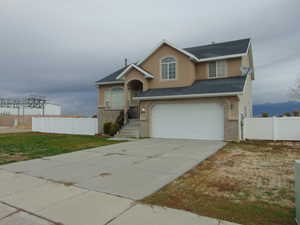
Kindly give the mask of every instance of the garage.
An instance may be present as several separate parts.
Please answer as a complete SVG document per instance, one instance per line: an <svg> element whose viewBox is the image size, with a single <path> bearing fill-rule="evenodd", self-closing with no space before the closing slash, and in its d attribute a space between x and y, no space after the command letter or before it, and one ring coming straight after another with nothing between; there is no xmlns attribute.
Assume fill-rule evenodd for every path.
<svg viewBox="0 0 300 225"><path fill-rule="evenodd" d="M200 103L196 104L159 104L155 105L152 109L151 124L151 136L158 138L169 138L190 139L213 140L224 140L224 108L222 104L216 103Z"/></svg>

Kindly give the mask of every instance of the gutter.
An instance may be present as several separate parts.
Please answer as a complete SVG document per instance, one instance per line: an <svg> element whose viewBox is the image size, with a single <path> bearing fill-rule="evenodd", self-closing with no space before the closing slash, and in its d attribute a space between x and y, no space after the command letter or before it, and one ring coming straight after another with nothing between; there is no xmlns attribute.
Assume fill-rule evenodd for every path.
<svg viewBox="0 0 300 225"><path fill-rule="evenodd" d="M200 59L196 62L203 62L212 61L224 59L228 59L233 58L242 57L247 55L247 51L246 53L237 54L229 55L215 57Z"/></svg>
<svg viewBox="0 0 300 225"><path fill-rule="evenodd" d="M96 82L96 87L97 85L101 85L116 84L121 84L125 82L123 81L110 81L108 82Z"/></svg>
<svg viewBox="0 0 300 225"><path fill-rule="evenodd" d="M162 96L158 96L140 97L135 97L132 99L137 100L152 100L169 99L177 99L194 98L212 97L233 96L243 95L243 90L242 92L230 92L220 93L202 94L196 94L184 95L180 95Z"/></svg>

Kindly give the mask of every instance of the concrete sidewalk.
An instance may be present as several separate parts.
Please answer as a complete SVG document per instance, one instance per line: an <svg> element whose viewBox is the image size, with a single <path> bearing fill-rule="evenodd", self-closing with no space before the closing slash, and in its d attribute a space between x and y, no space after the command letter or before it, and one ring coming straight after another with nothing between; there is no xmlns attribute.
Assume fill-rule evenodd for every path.
<svg viewBox="0 0 300 225"><path fill-rule="evenodd" d="M235 224L200 216L184 211L154 206L149 206L138 204L131 200L107 194L105 194L62 184L21 174L0 170L0 225L52 225L56 224L71 225L139 225L143 224L148 225L233 225Z"/></svg>
<svg viewBox="0 0 300 225"><path fill-rule="evenodd" d="M21 174L0 170L0 225L53 225L57 224L70 225L139 225L143 224L148 225L233 225L235 224L200 216L184 211L154 206L154 207L138 204L131 200L119 197L78 188Z"/></svg>

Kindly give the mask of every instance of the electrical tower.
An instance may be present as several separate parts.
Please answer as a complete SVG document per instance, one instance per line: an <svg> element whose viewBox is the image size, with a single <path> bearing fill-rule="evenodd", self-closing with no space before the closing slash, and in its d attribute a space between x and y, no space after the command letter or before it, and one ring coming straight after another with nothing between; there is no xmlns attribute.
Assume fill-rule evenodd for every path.
<svg viewBox="0 0 300 225"><path fill-rule="evenodd" d="M0 108L14 108L18 110L18 118L19 118L21 114L21 111L22 109L23 123L24 121L25 108L38 109L42 109L42 114L44 117L45 113L45 106L47 102L46 97L40 96L33 95L23 98L0 98Z"/></svg>

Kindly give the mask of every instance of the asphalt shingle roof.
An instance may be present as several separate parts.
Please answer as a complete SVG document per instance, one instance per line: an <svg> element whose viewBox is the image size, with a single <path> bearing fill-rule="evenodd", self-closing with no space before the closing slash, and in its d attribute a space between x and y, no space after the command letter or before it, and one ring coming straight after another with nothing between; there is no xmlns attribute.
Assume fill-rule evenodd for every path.
<svg viewBox="0 0 300 225"><path fill-rule="evenodd" d="M102 79L101 79L95 82L98 82L96 83L101 82L108 82L117 81L117 79L116 79L120 73L121 74L127 67L128 66L124 66L124 67L107 76Z"/></svg>
<svg viewBox="0 0 300 225"><path fill-rule="evenodd" d="M194 55L201 60L202 59L211 58L229 55L240 54L245 53L247 50L249 45L250 39L248 38L249 39L244 39L233 41L218 43L209 45L186 48L184 50ZM105 77L104 78L97 81L95 82L110 82L117 81L117 79L118 75L122 73L127 67L126 65L125 67L124 67Z"/></svg>
<svg viewBox="0 0 300 225"><path fill-rule="evenodd" d="M193 47L189 48L185 48L184 50L196 56L197 58L202 59L211 58L229 55L240 54L245 53L247 50L249 45L250 39L248 38L249 39L244 39L233 41L218 43L202 46Z"/></svg>
<svg viewBox="0 0 300 225"><path fill-rule="evenodd" d="M146 97L169 96L181 95L202 94L208 94L221 93L238 92L242 92L245 84L246 78L246 76L236 76L238 77L222 78L217 79L199 80L195 81L191 86L185 87L167 88L163 88L151 89L145 92L140 93L137 97Z"/></svg>

